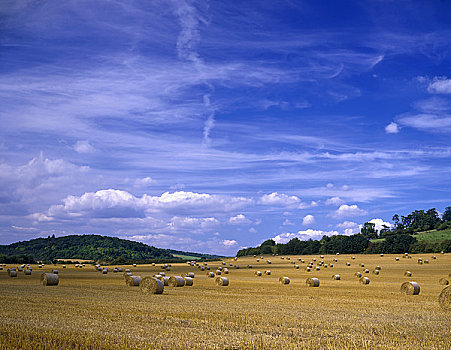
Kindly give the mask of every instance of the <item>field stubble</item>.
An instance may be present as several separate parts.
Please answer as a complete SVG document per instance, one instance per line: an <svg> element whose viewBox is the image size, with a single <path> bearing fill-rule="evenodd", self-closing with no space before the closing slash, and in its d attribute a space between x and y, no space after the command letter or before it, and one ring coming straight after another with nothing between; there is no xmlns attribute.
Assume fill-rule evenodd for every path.
<svg viewBox="0 0 451 350"><path fill-rule="evenodd" d="M262 349L301 349L305 348L338 349L421 349L451 349L450 325L451 312L440 309L437 301L442 287L437 281L451 272L451 255L438 255L436 261L423 254L431 263L420 265L416 263L418 256L396 262L394 255L358 255L354 261L348 256L326 256L322 259L327 263L338 257L333 268L321 267L320 271L305 272L305 267L313 256L303 256L304 264L291 257L301 268L296 270L290 261L271 256L272 264L268 265L265 258L256 263L256 257L239 258L240 269L229 268L230 286L218 287L205 273L185 264L173 264L170 275L181 275L190 271L195 272L194 286L179 288L165 287L163 295L142 295L138 287L127 287L121 273L102 275L91 266L81 269L70 266L63 270L58 266L60 281L59 286L45 287L39 284L40 273L49 271L51 267L43 269L34 268L31 276L19 275L17 279L9 278L4 270L0 272L0 291L2 302L0 314L0 349ZM353 273L364 270L358 265L362 262L371 270L380 265L380 275L364 274L371 279L370 285L361 285ZM401 295L400 290L401 282L417 281L421 287L420 296ZM146 276L162 271L159 267L146 266L129 267L135 275ZM321 283L319 288L308 288L304 281L309 277L318 277ZM255 269L271 269L272 275L254 276ZM289 276L290 285L281 285L278 281L279 276ZM412 271L412 277L403 277L405 270ZM332 280L333 274L341 274L341 280ZM219 262L211 262L210 266L219 267ZM350 267L344 266L347 261L352 262ZM243 268L252 263L253 269Z"/></svg>

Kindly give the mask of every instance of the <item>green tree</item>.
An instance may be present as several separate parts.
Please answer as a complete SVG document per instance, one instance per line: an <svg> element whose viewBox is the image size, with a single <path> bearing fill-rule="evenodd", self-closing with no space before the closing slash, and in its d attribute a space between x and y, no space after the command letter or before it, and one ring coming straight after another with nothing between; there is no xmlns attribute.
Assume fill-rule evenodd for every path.
<svg viewBox="0 0 451 350"><path fill-rule="evenodd" d="M361 234L367 237L372 238L376 238L377 236L377 232L375 228L375 223L367 222L362 226L361 230Z"/></svg>
<svg viewBox="0 0 451 350"><path fill-rule="evenodd" d="M442 217L442 220L445 222L451 222L451 206L447 206L449 207L446 207Z"/></svg>

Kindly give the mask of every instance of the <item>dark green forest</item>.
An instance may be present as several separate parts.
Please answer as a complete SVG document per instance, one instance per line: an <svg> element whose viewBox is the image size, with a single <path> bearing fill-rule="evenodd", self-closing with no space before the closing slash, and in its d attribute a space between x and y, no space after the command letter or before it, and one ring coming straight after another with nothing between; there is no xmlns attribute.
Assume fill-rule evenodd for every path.
<svg viewBox="0 0 451 350"><path fill-rule="evenodd" d="M383 227L380 231L376 230L374 223L365 223L358 234L349 236L337 235L331 237L323 236L321 240L314 240L302 241L297 238L292 239L285 244L277 244L271 239L264 242L259 247L242 249L237 252L237 256L269 254L301 255L322 254L333 254L337 253L348 254L371 253L424 253L445 251L451 253L451 239L446 239L441 241L427 240L418 240L413 236L417 233L432 230L448 232L451 237L451 207L446 207L441 219L435 208L427 210L416 210L405 216L393 215L394 226L390 227Z"/></svg>
<svg viewBox="0 0 451 350"><path fill-rule="evenodd" d="M71 260L80 259L106 263L124 264L128 262L158 262L162 261L166 262L184 261L181 259L173 256L173 251L153 247L143 243L105 236L97 235L70 235L61 237L50 236L46 238L39 238L28 241L19 242L8 245L0 245L0 261L5 262L30 263L34 261L45 261L49 262L59 260ZM183 252L177 252L190 256L200 256L205 259L212 259L218 257L213 255Z"/></svg>

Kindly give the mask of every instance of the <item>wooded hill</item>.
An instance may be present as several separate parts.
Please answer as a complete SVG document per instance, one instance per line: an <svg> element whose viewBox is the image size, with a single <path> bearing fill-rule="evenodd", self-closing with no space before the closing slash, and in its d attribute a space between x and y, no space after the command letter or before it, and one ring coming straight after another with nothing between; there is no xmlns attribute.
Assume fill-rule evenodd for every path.
<svg viewBox="0 0 451 350"><path fill-rule="evenodd" d="M39 238L28 241L19 242L8 245L0 245L0 261L5 263L12 262L21 262L25 263L40 260L44 261L69 260L81 259L107 263L123 264L129 262L138 262L142 263L146 262L173 261L173 262L186 260L179 257L175 257L171 250L158 248L138 242L106 236L96 235L69 235L61 237L50 236L47 238ZM204 259L215 259L220 257L213 255L176 251L180 254L187 257L194 256Z"/></svg>

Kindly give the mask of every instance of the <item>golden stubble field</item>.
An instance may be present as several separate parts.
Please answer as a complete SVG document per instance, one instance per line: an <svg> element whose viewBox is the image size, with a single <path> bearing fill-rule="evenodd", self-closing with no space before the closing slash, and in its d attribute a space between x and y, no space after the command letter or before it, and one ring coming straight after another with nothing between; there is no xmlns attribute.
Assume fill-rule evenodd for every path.
<svg viewBox="0 0 451 350"><path fill-rule="evenodd" d="M420 254L408 259L397 255L357 255L354 261L349 255L331 256L302 256L304 265L293 255L289 261L280 257L266 256L258 262L252 257L225 260L229 269L230 286L225 287L215 286L214 279L206 277L206 273L186 264L173 264L167 275L181 275L188 272L195 272L194 286L177 288L165 287L163 295L143 295L138 287L127 287L122 273L102 275L90 265L82 269L69 266L65 269L60 266L34 267L31 277L19 272L17 278L9 278L5 268L0 273L0 349L307 349L451 349L451 312L441 309L437 299L444 286L439 284L439 278L451 279L451 254L438 255L434 261L431 254ZM40 274L58 268L60 281L58 287L42 286L39 282ZM409 296L400 294L401 282L417 281L421 287L421 295ZM134 275L150 276L162 270L157 266L144 265L139 267L120 266L131 269ZM335 266L311 272L305 271L305 266L314 258ZM362 285L354 274L369 268L370 285ZM305 280L310 277L320 278L320 288L307 287ZM288 276L292 282L288 285L278 283L279 276ZM258 270L263 271L270 269L271 275L258 277L253 274ZM429 260L429 264L417 265L418 256ZM372 272L377 265L381 266L380 274L375 276ZM213 272L221 262L209 262ZM341 274L341 280L332 280L333 274ZM406 270L412 271L412 277L403 277ZM240 269L231 268L230 263L239 264ZM293 260L300 265L300 269L294 269ZM252 263L252 270L246 267Z"/></svg>

